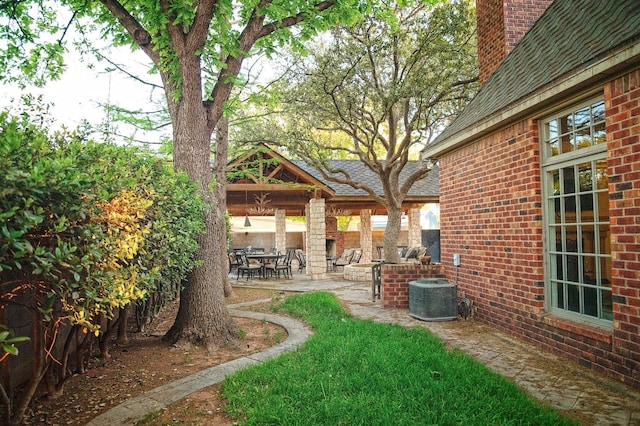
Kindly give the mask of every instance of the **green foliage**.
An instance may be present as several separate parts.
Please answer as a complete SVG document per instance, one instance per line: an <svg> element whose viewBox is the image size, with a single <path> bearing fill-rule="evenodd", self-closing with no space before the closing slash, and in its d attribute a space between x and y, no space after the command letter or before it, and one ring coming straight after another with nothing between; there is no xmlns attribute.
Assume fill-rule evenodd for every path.
<svg viewBox="0 0 640 426"><path fill-rule="evenodd" d="M7 355L13 355L15 356L19 354L19 351L15 344L21 342L28 341L30 338L23 336L13 336L10 330L8 330L6 326L0 323L0 348L3 352L0 352L0 363Z"/></svg>
<svg viewBox="0 0 640 426"><path fill-rule="evenodd" d="M418 152L473 96L477 89L477 67L473 8L468 1L440 2L403 1L376 5L372 14L354 26L340 26L309 44L309 54L282 64L289 71L271 90L271 102L279 106L277 114L263 114L238 129L232 139L260 138L285 146L288 152L322 168L327 168L326 160L340 158L358 159L380 174L401 166L407 158L417 159ZM383 171L378 162L387 161L387 168Z"/></svg>
<svg viewBox="0 0 640 426"><path fill-rule="evenodd" d="M204 204L198 194L198 188L183 174L174 173L169 165L148 151L86 141L83 132L60 133L50 136L42 129L30 123L27 114L18 119L0 112L0 218L0 281L3 285L0 301L1 311L15 300L22 300L19 305L32 310L33 357L44 359L45 363L34 363L34 371L28 387L35 390L48 367L52 371L59 365L56 348L70 349L68 342L58 342L62 325L72 326L68 339L73 339L77 330L97 335L108 330L101 328L105 318L112 318L118 309L125 308L133 302L142 303L149 295L157 304L175 295L179 285L196 265L197 239L203 231ZM9 327L1 325L5 331L0 331L0 360L18 352L14 344L25 339L9 335ZM3 409L20 419L34 392L26 392L20 396L14 414L8 401L3 399ZM61 382L48 384L61 387L66 377L66 369L59 375L50 373ZM59 359L67 359L69 353L63 353Z"/></svg>
<svg viewBox="0 0 640 426"><path fill-rule="evenodd" d="M197 236L203 232L202 214L203 204L197 193L197 189L184 175L174 173L169 166L149 152L103 144L77 142L74 135L61 135L51 138L41 129L2 113L0 117L0 166L7 172L0 175L0 216L3 220L0 230L0 267L4 276L31 283L29 288L34 289L40 312L46 321L53 321L57 315L98 334L97 320L101 315L111 316L114 308L121 308L153 291L175 288L196 264Z"/></svg>
<svg viewBox="0 0 640 426"><path fill-rule="evenodd" d="M409 329L396 325L383 324L355 319L347 314L333 295L326 293L311 293L289 297L280 307L283 311L300 317L314 328L315 334L298 350L232 375L223 381L223 394L229 401L227 411L243 425L271 424L286 425L412 425L416 424L435 425L568 425L573 423L548 407L544 407L513 384L456 349L450 352L442 342L422 327Z"/></svg>

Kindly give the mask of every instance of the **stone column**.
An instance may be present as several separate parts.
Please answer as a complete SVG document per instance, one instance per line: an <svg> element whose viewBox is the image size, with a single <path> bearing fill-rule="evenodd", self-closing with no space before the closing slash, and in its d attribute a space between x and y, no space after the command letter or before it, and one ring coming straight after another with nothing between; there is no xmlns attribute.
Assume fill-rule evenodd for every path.
<svg viewBox="0 0 640 426"><path fill-rule="evenodd" d="M311 199L308 208L308 231L307 260L307 273L313 279L323 279L327 277L326 271L327 267L326 258L326 241L325 208L325 199Z"/></svg>
<svg viewBox="0 0 640 426"><path fill-rule="evenodd" d="M418 247L422 245L422 235L420 223L420 208L413 208L409 210L408 220L409 220L408 227L409 225L408 234L408 247Z"/></svg>
<svg viewBox="0 0 640 426"><path fill-rule="evenodd" d="M275 246L278 251L284 254L286 251L286 211L283 209L276 209L275 214Z"/></svg>
<svg viewBox="0 0 640 426"><path fill-rule="evenodd" d="M360 246L363 252L360 263L370 263L372 259L372 238L371 215L371 209L365 209L360 211Z"/></svg>

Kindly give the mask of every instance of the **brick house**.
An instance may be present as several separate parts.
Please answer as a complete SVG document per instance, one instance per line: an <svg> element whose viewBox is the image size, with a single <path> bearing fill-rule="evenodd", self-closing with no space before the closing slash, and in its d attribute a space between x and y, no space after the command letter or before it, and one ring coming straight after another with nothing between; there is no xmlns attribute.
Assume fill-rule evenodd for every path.
<svg viewBox="0 0 640 426"><path fill-rule="evenodd" d="M423 153L423 157L439 160L442 259L448 280L457 282L459 291L474 301L477 319L584 366L635 387L640 387L640 8L637 0L579 1L476 0L481 91L450 126ZM453 266L453 254L460 254L460 267Z"/></svg>

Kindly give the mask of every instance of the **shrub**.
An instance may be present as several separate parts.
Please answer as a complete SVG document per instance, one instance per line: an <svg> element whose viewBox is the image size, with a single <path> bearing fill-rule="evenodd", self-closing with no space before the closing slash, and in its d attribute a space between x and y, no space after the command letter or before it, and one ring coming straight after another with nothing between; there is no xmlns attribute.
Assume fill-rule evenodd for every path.
<svg viewBox="0 0 640 426"><path fill-rule="evenodd" d="M20 356L33 355L33 372L26 388L13 407L6 391L0 393L6 419L19 420L45 373L50 395L62 392L62 385L69 374L67 359L74 342L79 353L87 348L90 336L99 337L101 350L106 354L106 335L117 323L108 321L125 312L131 302L143 301L152 294L158 303L176 293L179 284L196 264L197 237L203 230L203 204L194 185L183 175L174 173L168 164L149 151L85 141L79 133L58 134L51 137L42 129L0 112L0 219L0 275L2 286L0 297L0 324L12 329L5 311L10 304L18 304L32 316L32 351L20 351ZM57 345L63 327L70 328L65 341ZM81 360L75 368L82 371L86 368Z"/></svg>

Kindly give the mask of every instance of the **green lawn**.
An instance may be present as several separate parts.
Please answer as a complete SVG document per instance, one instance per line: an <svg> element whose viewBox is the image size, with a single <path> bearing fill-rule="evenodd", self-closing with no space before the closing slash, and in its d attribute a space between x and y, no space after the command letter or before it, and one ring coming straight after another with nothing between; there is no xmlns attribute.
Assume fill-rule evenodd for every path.
<svg viewBox="0 0 640 426"><path fill-rule="evenodd" d="M223 382L223 394L229 400L228 412L242 424L250 425L558 425L575 423L528 397L513 384L457 350L448 351L440 340L420 326L412 329L355 319L347 314L333 295L327 292L291 296L274 308L301 318L313 327L315 334L298 350L230 376Z"/></svg>

